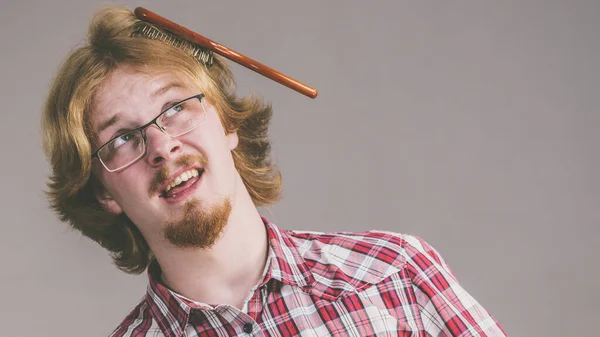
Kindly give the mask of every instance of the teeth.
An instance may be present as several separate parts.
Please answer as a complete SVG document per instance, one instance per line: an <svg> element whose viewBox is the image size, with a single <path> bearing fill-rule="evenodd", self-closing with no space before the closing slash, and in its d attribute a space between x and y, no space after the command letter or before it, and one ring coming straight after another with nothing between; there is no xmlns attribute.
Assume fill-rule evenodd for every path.
<svg viewBox="0 0 600 337"><path fill-rule="evenodd" d="M196 177L200 175L197 169L193 169L184 172L174 179L172 183L165 189L165 193L168 192L174 187L178 185L182 182L184 182L192 178L192 177Z"/></svg>

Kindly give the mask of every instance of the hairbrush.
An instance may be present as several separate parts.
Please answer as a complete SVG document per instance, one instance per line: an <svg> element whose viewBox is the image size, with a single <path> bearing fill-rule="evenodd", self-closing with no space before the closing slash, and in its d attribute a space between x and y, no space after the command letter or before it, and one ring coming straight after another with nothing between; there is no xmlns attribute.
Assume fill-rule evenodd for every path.
<svg viewBox="0 0 600 337"><path fill-rule="evenodd" d="M153 12L141 7L137 7L134 11L137 18L143 21L136 24L132 35L137 36L142 36L163 41L181 48L189 52L209 68L213 61L213 52L250 69L285 86L311 98L317 97L317 90L248 57L241 54L203 36L177 24Z"/></svg>

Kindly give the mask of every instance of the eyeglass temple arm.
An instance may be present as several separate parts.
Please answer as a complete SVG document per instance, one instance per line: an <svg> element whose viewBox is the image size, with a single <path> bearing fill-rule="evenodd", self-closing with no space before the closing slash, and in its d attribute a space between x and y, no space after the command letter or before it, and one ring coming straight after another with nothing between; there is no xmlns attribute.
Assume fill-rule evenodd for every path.
<svg viewBox="0 0 600 337"><path fill-rule="evenodd" d="M220 44L175 23L157 14L142 7L136 7L134 12L138 19L148 22L171 32L176 35L193 42L214 52L224 57L248 68L281 84L313 99L317 97L318 93L316 89L305 84L277 71L263 64L243 55Z"/></svg>

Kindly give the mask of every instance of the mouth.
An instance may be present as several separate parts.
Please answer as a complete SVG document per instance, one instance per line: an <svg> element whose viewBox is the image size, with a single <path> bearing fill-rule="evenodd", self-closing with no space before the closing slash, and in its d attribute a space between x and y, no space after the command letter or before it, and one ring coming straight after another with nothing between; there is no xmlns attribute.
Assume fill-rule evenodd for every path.
<svg viewBox="0 0 600 337"><path fill-rule="evenodd" d="M160 198L164 198L168 201L174 202L184 198L194 190L197 186L197 184L200 180L204 172L204 170L200 168L191 168L179 174L172 179L171 179L170 183L166 184L159 195Z"/></svg>

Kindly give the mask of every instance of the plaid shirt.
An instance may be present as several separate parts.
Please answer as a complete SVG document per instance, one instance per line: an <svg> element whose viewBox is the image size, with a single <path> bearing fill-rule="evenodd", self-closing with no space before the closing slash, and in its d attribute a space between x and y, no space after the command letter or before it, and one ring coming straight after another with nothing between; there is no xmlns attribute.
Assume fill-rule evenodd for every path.
<svg viewBox="0 0 600 337"><path fill-rule="evenodd" d="M226 305L210 305L191 301L160 284L160 267L154 262L149 269L149 285L146 294L139 305L131 312L111 336L165 336L169 337L194 336L460 336L506 336L505 332L485 309L459 285L455 277L439 254L425 242L417 237L378 231L328 234L309 232L295 232L283 230L264 219L268 232L270 250L263 280L252 290L242 310Z"/></svg>

